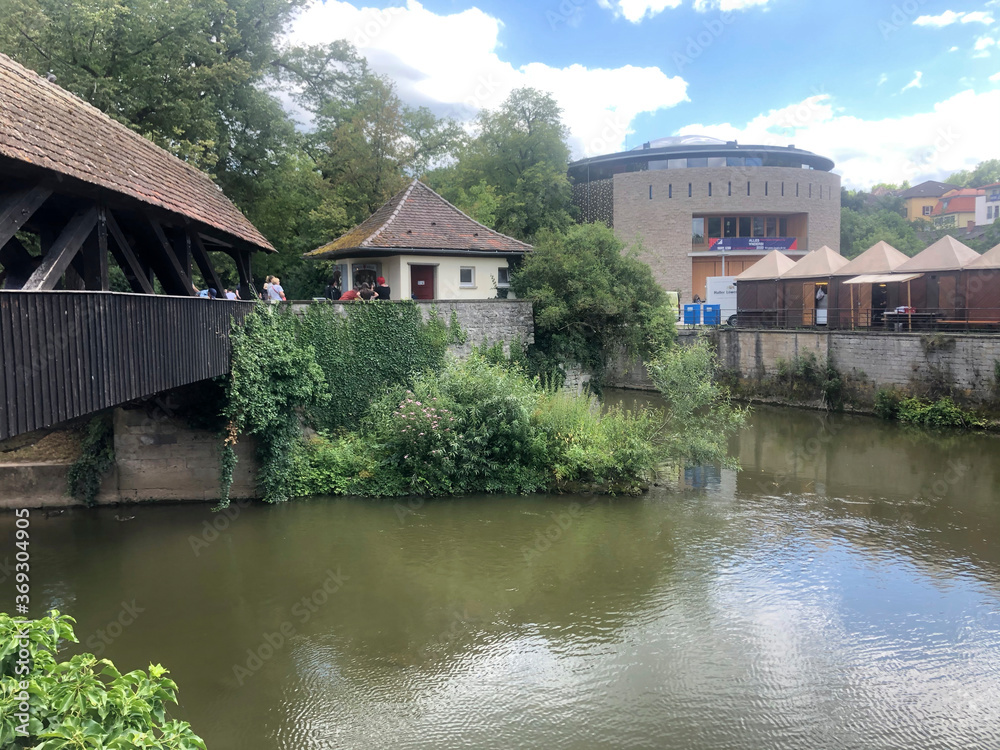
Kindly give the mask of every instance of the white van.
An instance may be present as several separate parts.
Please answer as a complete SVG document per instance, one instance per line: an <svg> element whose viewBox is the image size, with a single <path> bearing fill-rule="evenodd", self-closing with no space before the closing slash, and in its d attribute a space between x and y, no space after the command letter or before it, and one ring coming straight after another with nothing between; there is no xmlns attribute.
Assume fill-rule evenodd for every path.
<svg viewBox="0 0 1000 750"><path fill-rule="evenodd" d="M706 304L720 305L720 320L729 325L736 324L737 301L736 281L734 276L720 276L718 277L707 277L706 282Z"/></svg>

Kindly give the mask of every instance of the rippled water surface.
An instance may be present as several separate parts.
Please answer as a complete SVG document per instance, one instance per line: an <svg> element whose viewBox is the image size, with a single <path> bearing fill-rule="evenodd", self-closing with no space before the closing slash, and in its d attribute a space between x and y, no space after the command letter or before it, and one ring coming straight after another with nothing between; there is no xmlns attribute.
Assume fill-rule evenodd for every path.
<svg viewBox="0 0 1000 750"><path fill-rule="evenodd" d="M320 499L274 507L243 507L231 521L200 505L120 508L32 517L34 602L74 614L83 646L130 669L161 661L181 686L179 713L217 750L352 748L1000 748L1000 440L981 436L930 437L859 418L760 408L731 448L744 465L741 472L688 468L683 492L656 488L643 498L471 497L416 505ZM0 527L9 540L14 519L3 514Z"/></svg>

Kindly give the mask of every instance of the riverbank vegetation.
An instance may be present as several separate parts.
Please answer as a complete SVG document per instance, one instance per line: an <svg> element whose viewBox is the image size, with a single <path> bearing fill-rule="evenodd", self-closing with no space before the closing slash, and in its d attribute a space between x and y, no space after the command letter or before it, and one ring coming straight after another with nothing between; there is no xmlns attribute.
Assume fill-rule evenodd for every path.
<svg viewBox="0 0 1000 750"><path fill-rule="evenodd" d="M350 305L342 317L333 306L314 305L304 315L261 305L233 335L233 365L223 409L227 422L223 451L222 504L226 505L235 462L234 443L243 434L256 440L261 494L274 503L301 495L338 494L387 497L415 494L431 496L478 492L520 493L585 486L620 493L637 493L663 465L724 459L726 437L743 422L744 411L732 405L725 388L711 382L715 356L706 340L685 348L666 342L651 361L650 370L668 398L668 410L603 409L594 396L560 390L552 380L526 371L527 357L516 342L508 355L500 345L480 347L463 361L445 356L446 348L464 335L455 322L433 314L425 321L414 303Z"/></svg>
<svg viewBox="0 0 1000 750"><path fill-rule="evenodd" d="M65 661L58 661L59 646L62 641L79 642L73 631L74 618L53 611L49 616L35 620L18 621L0 612L0 747L42 750L67 750L74 748L185 750L205 750L205 742L192 732L189 723L169 718L167 704L177 704L177 686L162 666L151 664L148 671L136 670L122 675L109 659L99 659L91 653L78 654ZM27 672L18 665L31 666Z"/></svg>

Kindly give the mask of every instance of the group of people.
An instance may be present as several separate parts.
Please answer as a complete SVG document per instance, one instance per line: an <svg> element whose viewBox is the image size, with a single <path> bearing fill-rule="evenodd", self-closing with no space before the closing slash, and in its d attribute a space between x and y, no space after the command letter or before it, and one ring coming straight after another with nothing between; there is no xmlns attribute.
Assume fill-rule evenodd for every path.
<svg viewBox="0 0 1000 750"><path fill-rule="evenodd" d="M208 288L199 290L196 285L192 285L195 295L201 298L216 299L222 298L229 300L240 300L241 298L237 290L231 290L225 287L221 296L215 288Z"/></svg>
<svg viewBox="0 0 1000 750"><path fill-rule="evenodd" d="M342 273L337 269L326 288L324 295L327 299L334 301L350 301L360 299L364 301L378 299L389 300L391 291L386 284L385 278L381 276L377 277L375 285L366 282L342 292Z"/></svg>

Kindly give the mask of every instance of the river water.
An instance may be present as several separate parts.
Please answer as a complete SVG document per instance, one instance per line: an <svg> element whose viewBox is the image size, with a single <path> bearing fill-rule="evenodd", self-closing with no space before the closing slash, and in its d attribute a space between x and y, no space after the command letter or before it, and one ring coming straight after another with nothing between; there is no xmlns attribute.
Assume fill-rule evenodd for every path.
<svg viewBox="0 0 1000 750"><path fill-rule="evenodd" d="M50 606L75 615L82 647L113 659L123 671L161 661L180 685L179 717L190 721L212 750L355 748L748 748L1000 748L1000 441L990 436L916 433L865 418L760 408L730 447L744 467L739 473L707 467L684 471L684 490L657 487L641 498L571 497L472 497L415 504L332 499L233 509L231 520L202 505L131 507L32 515L33 615ZM3 538L12 540L13 517L0 516ZM0 587L5 602L12 596L9 580Z"/></svg>

